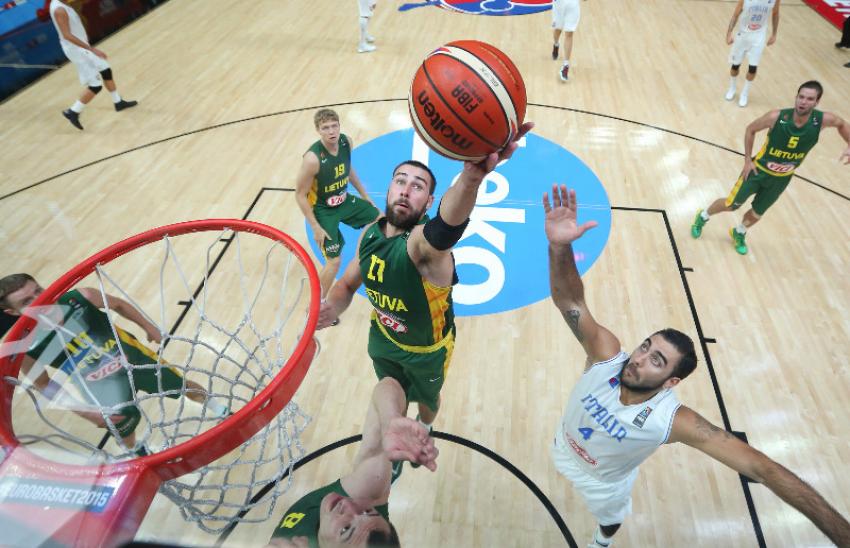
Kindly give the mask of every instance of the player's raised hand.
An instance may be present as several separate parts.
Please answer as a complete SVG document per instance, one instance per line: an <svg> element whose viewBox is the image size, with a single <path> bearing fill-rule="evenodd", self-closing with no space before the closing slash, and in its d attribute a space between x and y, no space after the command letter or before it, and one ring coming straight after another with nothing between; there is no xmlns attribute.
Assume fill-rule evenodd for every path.
<svg viewBox="0 0 850 548"><path fill-rule="evenodd" d="M578 239L588 230L598 225L596 221L589 221L581 225L577 224L577 204L575 190L570 190L564 185L555 184L552 188L552 199L551 204L548 193L543 194L543 205L545 213L545 230L547 238L553 245L567 245Z"/></svg>
<svg viewBox="0 0 850 548"><path fill-rule="evenodd" d="M423 465L432 471L436 470L436 460L438 452L426 428L417 421L406 417L395 417L390 423L383 437L383 449L388 459L392 461L405 460Z"/></svg>
<svg viewBox="0 0 850 548"><path fill-rule="evenodd" d="M463 172L470 177L481 180L489 173L495 169L499 163L510 158L518 147L518 141L528 133L534 126L534 122L525 122L520 126L519 130L510 143L500 151L489 154L486 158L478 162L464 162Z"/></svg>

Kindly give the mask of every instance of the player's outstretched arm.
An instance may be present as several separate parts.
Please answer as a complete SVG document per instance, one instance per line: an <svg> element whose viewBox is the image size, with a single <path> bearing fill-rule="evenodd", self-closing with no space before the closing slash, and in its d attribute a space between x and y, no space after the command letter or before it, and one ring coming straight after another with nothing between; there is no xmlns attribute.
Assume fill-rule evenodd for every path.
<svg viewBox="0 0 850 548"><path fill-rule="evenodd" d="M726 40L727 44L733 44L733 35L736 24L739 17L742 12L743 6L743 0L738 0L728 27Z"/></svg>
<svg viewBox="0 0 850 548"><path fill-rule="evenodd" d="M392 472L391 461L405 460L421 464L433 471L436 467L437 450L426 428L415 420L407 418L403 414L407 407L406 396L400 384L394 378L386 377L375 385L363 429L363 438L351 473L341 478L342 486L352 498L368 500L371 505L382 504L388 499Z"/></svg>
<svg viewBox="0 0 850 548"><path fill-rule="evenodd" d="M577 204L575 191L567 189L566 185L553 185L551 204L548 193L544 193L543 206L546 214L545 221L545 230L549 245L549 260L550 284L552 300L563 316L576 338L582 345L588 357L590 364L609 359L620 351L620 343L616 336L607 329L596 322L587 307L584 296L584 286L577 269L571 243L598 224L592 220L581 225L577 224Z"/></svg>
<svg viewBox="0 0 850 548"><path fill-rule="evenodd" d="M456 183L445 192L441 199L437 216L428 223L432 225L426 229L418 227L411 232L408 248L412 260L421 268L439 255L447 255L460 238L475 204L479 187L487 175L495 169L499 163L510 158L517 148L519 140L535 126L532 122L526 122L520 128L514 139L501 151L492 153L479 163L465 162L462 172ZM451 260L443 263L451 266ZM461 230L451 231L459 226ZM426 237L426 231L432 233ZM423 273L427 278L428 273Z"/></svg>
<svg viewBox="0 0 850 548"><path fill-rule="evenodd" d="M714 425L689 408L681 406L675 416L669 442L681 442L696 448L740 473L765 485L784 501L798 510L811 520L826 536L838 546L850 546L850 523L842 516L813 488L789 470L728 432Z"/></svg>
<svg viewBox="0 0 850 548"><path fill-rule="evenodd" d="M781 0L776 0L775 6L772 11L771 30L771 35L767 41L767 45L769 46L775 43L777 36L778 29L780 16L780 6Z"/></svg>
<svg viewBox="0 0 850 548"><path fill-rule="evenodd" d="M322 329L328 327L335 322L342 313L348 308L351 303L353 296L362 283L362 279L359 262L356 257L349 263L340 279L336 281L329 291L327 296L320 306L320 312L317 329Z"/></svg>
<svg viewBox="0 0 850 548"><path fill-rule="evenodd" d="M80 294L98 308L107 308L113 310L123 317L133 322L143 329L146 334L148 341L160 343L162 338L159 328L152 323L138 310L134 306L120 298L107 294L105 302L101 292L93 288L79 288Z"/></svg>
<svg viewBox="0 0 850 548"><path fill-rule="evenodd" d="M845 165L850 164L850 122L848 122L831 112L825 112L823 119L823 127L836 127L841 136L847 144L847 146L840 156L839 161Z"/></svg>

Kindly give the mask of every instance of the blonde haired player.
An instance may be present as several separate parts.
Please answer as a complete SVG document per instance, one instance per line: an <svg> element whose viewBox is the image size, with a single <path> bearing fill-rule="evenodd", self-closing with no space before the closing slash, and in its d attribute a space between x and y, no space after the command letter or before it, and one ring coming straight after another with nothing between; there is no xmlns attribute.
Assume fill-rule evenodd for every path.
<svg viewBox="0 0 850 548"><path fill-rule="evenodd" d="M114 81L110 65L104 52L90 45L87 34L80 17L74 9L59 0L46 0L49 7L49 14L58 34L61 48L66 56L76 67L81 84L87 87L78 100L68 109L62 112L64 117L79 130L84 130L78 118L85 107L101 90L104 85L111 94L115 110L119 111L136 106L138 101L127 101L121 98Z"/></svg>
<svg viewBox="0 0 850 548"><path fill-rule="evenodd" d="M376 5L376 0L358 0L359 14L359 20L360 38L358 48L358 53L366 53L374 51L377 47L373 44L375 39L368 31L368 24L374 12Z"/></svg>
<svg viewBox="0 0 850 548"><path fill-rule="evenodd" d="M776 41L779 19L780 0L738 0L727 30L727 44L732 45L729 58L730 67L730 83L725 98L728 102L733 100L736 92L736 80L740 66L746 56L748 63L748 70L745 82L740 95L738 103L740 107L745 107L748 102L748 93L751 83L755 79L758 65L765 45L772 45ZM767 37L768 14L771 14L771 36ZM732 36L739 18L738 31Z"/></svg>
<svg viewBox="0 0 850 548"><path fill-rule="evenodd" d="M559 76L562 81L567 81L570 64L569 60L571 55L573 42L573 35L578 25L580 17L580 9L579 0L554 0L552 7L552 18L553 36L554 42L552 52L552 59L557 60L559 56L559 42L562 31L564 35L564 62L559 72Z"/></svg>

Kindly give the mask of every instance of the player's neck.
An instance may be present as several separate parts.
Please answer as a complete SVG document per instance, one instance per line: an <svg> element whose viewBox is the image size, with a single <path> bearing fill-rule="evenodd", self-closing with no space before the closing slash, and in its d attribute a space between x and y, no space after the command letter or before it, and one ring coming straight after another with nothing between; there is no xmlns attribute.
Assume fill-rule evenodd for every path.
<svg viewBox="0 0 850 548"><path fill-rule="evenodd" d="M334 156L338 154L339 148L339 141L334 142L332 143L326 142L322 139L322 144L327 151Z"/></svg>
<svg viewBox="0 0 850 548"><path fill-rule="evenodd" d="M623 405L634 405L646 402L663 389L660 388L651 392L639 392L631 390L621 384L621 387L619 399Z"/></svg>
<svg viewBox="0 0 850 548"><path fill-rule="evenodd" d="M802 116L798 115L798 114L795 108L793 115L793 121L796 126L801 127L806 124L811 116L813 111L810 111L806 114Z"/></svg>

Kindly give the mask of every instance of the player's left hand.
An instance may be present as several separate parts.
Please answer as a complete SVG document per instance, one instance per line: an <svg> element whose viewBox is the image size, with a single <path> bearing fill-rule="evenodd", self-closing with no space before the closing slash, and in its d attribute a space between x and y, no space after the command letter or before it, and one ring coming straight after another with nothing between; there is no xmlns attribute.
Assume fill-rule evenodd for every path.
<svg viewBox="0 0 850 548"><path fill-rule="evenodd" d="M158 344L162 342L162 335L158 329L154 328L146 330L147 340L150 342L154 342Z"/></svg>
<svg viewBox="0 0 850 548"><path fill-rule="evenodd" d="M324 300L323 299L320 306L319 317L316 329L319 330L330 326L338 319L338 315L335 309L331 304Z"/></svg>
<svg viewBox="0 0 850 548"><path fill-rule="evenodd" d="M525 122L521 126L511 142L504 148L500 151L489 154L487 157L479 162L464 162L463 173L473 179L478 181L482 181L486 175L494 170L500 162L509 159L518 147L518 141L526 135L534 126L534 122Z"/></svg>
<svg viewBox="0 0 850 548"><path fill-rule="evenodd" d="M767 42L768 47L769 46L773 45L776 41L776 35L771 35Z"/></svg>
<svg viewBox="0 0 850 548"><path fill-rule="evenodd" d="M438 455L438 451L427 429L417 421L406 417L396 417L390 423L383 437L383 449L388 459L392 461L405 460L423 465L433 472L437 469L436 459Z"/></svg>
<svg viewBox="0 0 850 548"><path fill-rule="evenodd" d="M845 151L840 155L839 160L843 165L847 165L850 164L850 146L845 149Z"/></svg>

